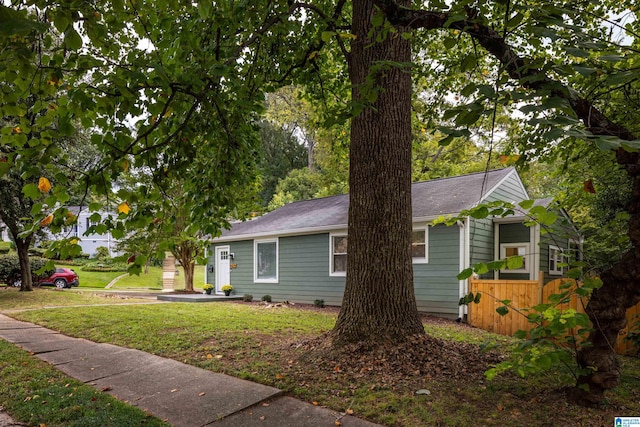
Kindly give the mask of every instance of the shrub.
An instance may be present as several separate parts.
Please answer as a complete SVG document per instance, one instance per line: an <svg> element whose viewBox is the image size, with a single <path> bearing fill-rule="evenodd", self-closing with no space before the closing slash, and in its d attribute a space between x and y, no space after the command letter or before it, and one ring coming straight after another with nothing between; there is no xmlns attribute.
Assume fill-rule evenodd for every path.
<svg viewBox="0 0 640 427"><path fill-rule="evenodd" d="M251 294L245 293L243 296L243 301L246 302L252 302L253 300L253 295Z"/></svg>
<svg viewBox="0 0 640 427"><path fill-rule="evenodd" d="M110 260L111 256L108 248L103 246L96 247L96 251L94 255L94 258L103 262L106 262Z"/></svg>
<svg viewBox="0 0 640 427"><path fill-rule="evenodd" d="M94 262L90 262L84 264L81 268L82 271L93 272L127 272L127 265L123 263L110 263Z"/></svg>
<svg viewBox="0 0 640 427"><path fill-rule="evenodd" d="M314 306L321 308L323 308L325 307L324 300L320 299L316 299L315 301L314 299Z"/></svg>
<svg viewBox="0 0 640 427"><path fill-rule="evenodd" d="M17 281L21 279L20 265L18 256L14 254L9 255L0 255L0 283L4 283L9 285L13 285ZM47 277L52 272L46 272L39 275L35 272L44 267L49 260L39 257L30 257L30 263L31 273L34 284L36 284L37 279L40 277Z"/></svg>
<svg viewBox="0 0 640 427"><path fill-rule="evenodd" d="M273 301L272 300L272 299L270 295L266 294L267 295L262 296L262 301L269 302Z"/></svg>
<svg viewBox="0 0 640 427"><path fill-rule="evenodd" d="M10 247L8 246L4 247L0 247L0 254L8 254L10 250Z"/></svg>

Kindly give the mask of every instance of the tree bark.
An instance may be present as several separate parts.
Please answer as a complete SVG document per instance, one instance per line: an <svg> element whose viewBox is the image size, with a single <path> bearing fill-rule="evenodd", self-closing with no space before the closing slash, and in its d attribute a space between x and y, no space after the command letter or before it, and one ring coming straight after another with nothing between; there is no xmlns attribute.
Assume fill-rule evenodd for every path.
<svg viewBox="0 0 640 427"><path fill-rule="evenodd" d="M411 335L424 333L415 300L411 252L410 248L412 225L411 194L411 93L412 83L410 70L401 65L411 62L410 43L398 33L388 33L382 42L376 42L375 37L380 28L369 34L375 10L371 0L354 0L352 32L356 37L352 44L349 66L353 104L364 108L352 119L350 154L350 202L348 220L348 258L346 284L342 307L333 332L334 345L350 342L365 342L373 345L388 342L401 342ZM383 66L392 61L397 65Z"/></svg>
<svg viewBox="0 0 640 427"><path fill-rule="evenodd" d="M31 270L30 266L29 253L30 239L22 239L13 237L15 243L20 265L21 273L21 284L20 291L33 291L33 284Z"/></svg>

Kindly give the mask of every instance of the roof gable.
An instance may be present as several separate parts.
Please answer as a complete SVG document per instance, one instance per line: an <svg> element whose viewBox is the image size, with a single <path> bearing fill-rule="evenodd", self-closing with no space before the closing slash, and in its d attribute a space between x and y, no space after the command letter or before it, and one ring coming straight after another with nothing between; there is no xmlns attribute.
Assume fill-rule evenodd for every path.
<svg viewBox="0 0 640 427"><path fill-rule="evenodd" d="M347 227L349 194L316 199L293 202L255 219L232 224L231 230L225 230L217 240L223 240L287 234L300 234ZM456 214L463 210L471 208L487 198L491 194L510 176L517 173L513 167L491 171L425 181L412 184L412 210L414 219L434 218L441 215Z"/></svg>

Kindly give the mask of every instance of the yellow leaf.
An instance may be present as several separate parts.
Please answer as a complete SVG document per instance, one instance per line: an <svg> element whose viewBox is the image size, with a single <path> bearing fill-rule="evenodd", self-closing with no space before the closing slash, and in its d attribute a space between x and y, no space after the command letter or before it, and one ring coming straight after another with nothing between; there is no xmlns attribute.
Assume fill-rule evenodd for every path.
<svg viewBox="0 0 640 427"><path fill-rule="evenodd" d="M283 377L283 375L281 374L276 374L276 379L282 379Z"/></svg>
<svg viewBox="0 0 640 427"><path fill-rule="evenodd" d="M312 60L313 59L318 55L318 51L314 51L310 53L308 57L308 60Z"/></svg>
<svg viewBox="0 0 640 427"><path fill-rule="evenodd" d="M335 426L340 426L342 425L340 421L336 420L334 423Z"/></svg>
<svg viewBox="0 0 640 427"><path fill-rule="evenodd" d="M211 359L214 357L210 354L207 354L206 357L207 359Z"/></svg>
<svg viewBox="0 0 640 427"><path fill-rule="evenodd" d="M118 213L122 213L126 215L132 210L126 201L121 203L118 206Z"/></svg>
<svg viewBox="0 0 640 427"><path fill-rule="evenodd" d="M49 215L42 219L40 223L41 227L45 227L51 224L53 219L53 214L49 214Z"/></svg>
<svg viewBox="0 0 640 427"><path fill-rule="evenodd" d="M48 193L51 189L52 187L50 181L45 177L40 177L39 180L38 185L38 189L43 193Z"/></svg>

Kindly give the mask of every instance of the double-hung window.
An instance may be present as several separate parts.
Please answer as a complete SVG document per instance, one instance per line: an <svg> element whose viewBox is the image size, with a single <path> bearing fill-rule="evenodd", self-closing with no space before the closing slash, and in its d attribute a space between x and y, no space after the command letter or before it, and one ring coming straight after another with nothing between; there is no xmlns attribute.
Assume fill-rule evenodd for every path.
<svg viewBox="0 0 640 427"><path fill-rule="evenodd" d="M561 265L563 262L563 254L561 249L555 246L549 245L549 275L563 275L563 266Z"/></svg>
<svg viewBox="0 0 640 427"><path fill-rule="evenodd" d="M428 263L428 227L423 228L416 228L412 231L411 248L412 257L413 263Z"/></svg>
<svg viewBox="0 0 640 427"><path fill-rule="evenodd" d="M347 267L347 234L330 234L330 276L345 276Z"/></svg>
<svg viewBox="0 0 640 427"><path fill-rule="evenodd" d="M278 239L271 239L267 240L258 240L254 241L254 282L261 283L278 283L278 273L279 269L278 264Z"/></svg>

